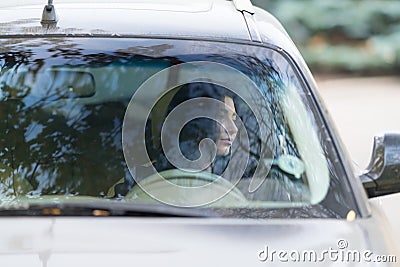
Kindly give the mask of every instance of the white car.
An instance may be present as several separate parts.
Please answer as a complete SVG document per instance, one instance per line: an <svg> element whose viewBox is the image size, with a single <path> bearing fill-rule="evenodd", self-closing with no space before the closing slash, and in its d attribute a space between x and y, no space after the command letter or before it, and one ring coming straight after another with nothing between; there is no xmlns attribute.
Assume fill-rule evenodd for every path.
<svg viewBox="0 0 400 267"><path fill-rule="evenodd" d="M269 12L253 6L249 0L120 0L113 3L97 0L19 1L1 0L0 8L0 266L120 266L259 266L266 265L311 266L399 266L400 219L395 206L400 199L400 135L392 133L376 138L370 166L361 176L355 174L316 91L317 86L301 55L279 22Z"/></svg>

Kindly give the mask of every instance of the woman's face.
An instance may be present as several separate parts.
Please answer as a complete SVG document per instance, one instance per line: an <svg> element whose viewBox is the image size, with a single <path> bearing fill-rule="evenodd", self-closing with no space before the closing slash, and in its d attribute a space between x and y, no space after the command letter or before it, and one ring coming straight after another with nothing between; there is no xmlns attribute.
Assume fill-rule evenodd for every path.
<svg viewBox="0 0 400 267"><path fill-rule="evenodd" d="M229 154L230 148L233 142L236 137L238 130L235 123L237 116L233 100L231 97L225 96L224 98L225 108L221 112L221 124L218 125L216 145L217 147L217 155L221 155L224 156Z"/></svg>

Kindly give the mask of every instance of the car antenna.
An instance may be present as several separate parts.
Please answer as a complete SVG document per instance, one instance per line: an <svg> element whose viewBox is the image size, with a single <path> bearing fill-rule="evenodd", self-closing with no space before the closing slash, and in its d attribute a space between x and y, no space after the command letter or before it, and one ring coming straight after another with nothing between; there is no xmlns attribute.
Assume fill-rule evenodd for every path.
<svg viewBox="0 0 400 267"><path fill-rule="evenodd" d="M42 15L41 23L43 27L51 28L56 27L56 26L58 19L56 14L54 5L53 4L53 0L48 0L48 4L46 5L45 6Z"/></svg>

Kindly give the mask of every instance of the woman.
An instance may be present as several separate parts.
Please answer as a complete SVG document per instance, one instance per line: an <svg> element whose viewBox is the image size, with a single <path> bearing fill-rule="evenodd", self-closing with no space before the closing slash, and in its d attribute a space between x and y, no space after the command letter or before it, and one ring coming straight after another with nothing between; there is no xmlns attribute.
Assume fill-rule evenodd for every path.
<svg viewBox="0 0 400 267"><path fill-rule="evenodd" d="M215 84L200 82L196 82L184 85L173 95L169 104L165 118L172 117L168 120L165 120L157 126L157 131L161 133L158 139L160 144L155 154L160 155L154 165L159 172L165 170L173 168L204 170L219 174L223 172L229 159L232 144L236 137L238 130L236 123L237 117L234 100L235 96L232 92L225 88ZM180 131L169 131L165 129L180 129ZM187 123L181 123L186 119ZM167 127L164 124L172 124ZM178 142L173 142L178 138ZM164 138L160 137L164 134Z"/></svg>
<svg viewBox="0 0 400 267"><path fill-rule="evenodd" d="M112 197L122 197L130 191L136 182L146 178L154 173L154 167L158 173L170 169L188 169L202 171L208 171L218 175L224 172L230 158L232 144L236 138L238 129L235 123L237 119L235 107L235 95L224 87L210 83L194 82L172 90L167 93L157 102L152 111L145 130L146 148L151 162L135 167L135 180L128 176L122 179L112 186L108 191L107 196ZM181 123L174 114L178 109L180 114L192 119L186 123ZM198 161L202 155L203 163L199 169ZM170 131L165 129L178 129L178 131ZM214 145L210 146L210 142L204 140L212 141ZM186 103L186 108L180 109ZM165 120L170 116L170 120Z"/></svg>

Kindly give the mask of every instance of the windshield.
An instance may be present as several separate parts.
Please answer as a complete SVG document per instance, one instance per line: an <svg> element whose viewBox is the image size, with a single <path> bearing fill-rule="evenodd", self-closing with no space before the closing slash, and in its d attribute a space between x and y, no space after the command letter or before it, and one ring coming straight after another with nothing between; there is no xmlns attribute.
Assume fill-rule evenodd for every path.
<svg viewBox="0 0 400 267"><path fill-rule="evenodd" d="M249 217L289 216L298 217L345 217L348 211L354 208L346 183L339 178L344 176L327 133L309 97L291 64L281 53L269 48L237 44L182 40L51 38L1 40L0 61L0 173L0 201L4 207L18 201L50 203L55 199L66 201L77 199L83 202L97 200L119 203L166 205L178 207L214 209L222 215L236 216L234 211L245 209Z"/></svg>

